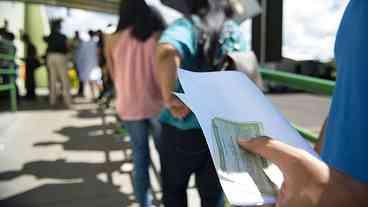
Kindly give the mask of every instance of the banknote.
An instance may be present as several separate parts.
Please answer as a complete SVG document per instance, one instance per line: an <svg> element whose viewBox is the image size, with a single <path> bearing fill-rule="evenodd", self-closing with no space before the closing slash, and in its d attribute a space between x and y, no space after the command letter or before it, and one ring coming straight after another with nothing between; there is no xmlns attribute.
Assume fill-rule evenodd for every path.
<svg viewBox="0 0 368 207"><path fill-rule="evenodd" d="M266 174L265 171L272 163L259 156L247 151L241 149L237 143L239 139L249 139L264 135L262 123L256 122L238 123L218 118L214 118L212 121L215 145L214 161L223 173L237 173L248 172L257 186L262 195L267 196L274 196L277 192L275 185L271 181Z"/></svg>

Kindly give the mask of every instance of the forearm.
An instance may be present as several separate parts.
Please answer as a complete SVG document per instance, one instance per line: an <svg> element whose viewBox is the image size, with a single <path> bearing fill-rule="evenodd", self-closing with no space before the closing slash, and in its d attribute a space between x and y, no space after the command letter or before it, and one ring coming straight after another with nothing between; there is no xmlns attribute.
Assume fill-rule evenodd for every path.
<svg viewBox="0 0 368 207"><path fill-rule="evenodd" d="M332 206L337 207L353 206L356 207L364 207L368 206L368 185L356 181L352 178L334 169L330 169L330 180L327 185L326 189L321 197L320 207Z"/></svg>
<svg viewBox="0 0 368 207"><path fill-rule="evenodd" d="M180 57L176 51L171 45L166 44L162 44L158 46L157 53L157 67L156 65L157 75L162 95L165 103L171 102L170 101L172 97L172 91L174 90L177 77L177 68L179 67L180 63Z"/></svg>

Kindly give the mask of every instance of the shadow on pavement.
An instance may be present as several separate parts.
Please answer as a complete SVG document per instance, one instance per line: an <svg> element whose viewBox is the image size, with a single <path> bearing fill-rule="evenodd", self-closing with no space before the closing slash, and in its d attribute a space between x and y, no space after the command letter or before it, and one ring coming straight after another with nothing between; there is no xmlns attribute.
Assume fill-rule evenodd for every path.
<svg viewBox="0 0 368 207"><path fill-rule="evenodd" d="M45 147L55 145L61 145L65 151L70 151L68 150L77 151L106 151L126 150L130 149L130 144L127 142L121 142L120 138L113 135L114 130L113 126L108 126L105 128L99 125L92 125L94 126L82 127L66 127L54 132L69 138L64 142L55 142L53 141L37 143L34 144L35 147ZM106 136L103 131L106 130L108 134Z"/></svg>
<svg viewBox="0 0 368 207"><path fill-rule="evenodd" d="M56 106L52 108L49 104L47 96L37 96L37 98L35 99L30 100L23 97L18 98L17 103L17 111L37 111L52 110L56 111L61 110L67 110L67 108L63 105L63 101L59 97L59 99ZM10 102L8 96L0 96L0 112L10 111ZM73 105L78 107L82 107L90 105L94 105L89 100L82 98L74 98L73 101Z"/></svg>
<svg viewBox="0 0 368 207"><path fill-rule="evenodd" d="M0 206L4 207L29 206L70 206L74 207L81 206L99 206L113 206L111 205L127 206L134 202L129 199L129 195L124 195L118 191L119 187L109 183L105 183L98 179L97 175L101 173L108 172L119 171L123 162L110 162L108 166L104 163L100 164L80 163L71 163L64 160L58 160L54 161L36 161L25 164L20 171L10 171L0 173L0 181L11 180L24 175L32 175L39 179L59 179L66 183L58 184L46 184L28 191L11 197L4 200L0 201Z"/></svg>
<svg viewBox="0 0 368 207"><path fill-rule="evenodd" d="M116 189L111 186L108 186L100 181L96 181L92 186L85 182L81 183L61 184L46 184L26 192L2 201L0 201L0 205L3 207L27 207L31 206L38 207L50 207L48 206L57 207L94 207L117 206L128 206L133 202L125 196L119 193ZM89 193L91 187L101 189L103 189L103 193Z"/></svg>
<svg viewBox="0 0 368 207"><path fill-rule="evenodd" d="M87 119L92 119L101 118L102 116L101 112L97 111L99 110L93 109L83 109L75 111L77 112L75 116L76 118ZM113 113L107 113L105 112L104 116L115 116L115 114Z"/></svg>
<svg viewBox="0 0 368 207"><path fill-rule="evenodd" d="M120 186L125 185L130 185L131 182L126 184L124 183L113 182L113 173L126 174L132 181L132 171L121 170L122 164L130 162L129 154L130 146L127 141L122 142L118 142L112 131L112 127L106 127L94 125L86 127L66 127L54 132L62 135L68 139L63 142L48 141L34 144L33 146L40 149L55 146L61 146L65 152L83 152L92 151L103 152L105 156L105 162L101 163L91 163L88 159L88 155L85 155L87 162L68 162L68 160L61 159L53 161L34 161L24 164L21 170L17 171L0 172L0 182L9 181L13 180L25 175L30 175L35 177L40 180L45 179L56 179L57 184L53 183L45 184L25 192L13 196L0 201L0 207L16 207L20 206L24 207L33 206L42 207L46 206L61 207L82 207L86 206L90 207L123 206L121 207L130 206L134 203L134 196L130 194L126 194L119 191ZM115 161L111 161L110 154L111 151L122 151L125 157L121 160ZM106 175L106 182L101 181L98 176L102 174ZM160 205L155 196L155 204Z"/></svg>

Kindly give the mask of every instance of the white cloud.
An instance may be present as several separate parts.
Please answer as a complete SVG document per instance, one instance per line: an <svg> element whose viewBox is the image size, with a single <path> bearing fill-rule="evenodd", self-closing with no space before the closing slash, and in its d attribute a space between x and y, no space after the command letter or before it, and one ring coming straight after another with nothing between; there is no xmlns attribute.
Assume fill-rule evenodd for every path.
<svg viewBox="0 0 368 207"><path fill-rule="evenodd" d="M283 52L284 56L296 59L314 59L327 60L333 58L334 43L337 30L344 10L349 0L285 0L284 11L284 43Z"/></svg>

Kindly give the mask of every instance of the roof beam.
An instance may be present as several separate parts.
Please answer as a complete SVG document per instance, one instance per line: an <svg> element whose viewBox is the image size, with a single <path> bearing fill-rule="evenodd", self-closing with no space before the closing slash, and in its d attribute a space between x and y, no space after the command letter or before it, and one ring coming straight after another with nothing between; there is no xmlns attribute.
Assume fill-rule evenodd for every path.
<svg viewBox="0 0 368 207"><path fill-rule="evenodd" d="M33 4L41 4L53 6L59 6L63 7L80 9L101 12L106 13L117 14L119 7L119 5L120 1L118 0L11 0L21 2Z"/></svg>

